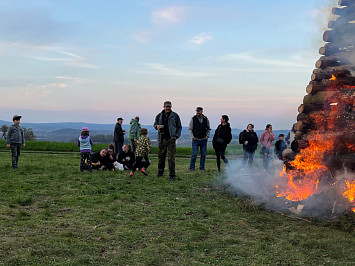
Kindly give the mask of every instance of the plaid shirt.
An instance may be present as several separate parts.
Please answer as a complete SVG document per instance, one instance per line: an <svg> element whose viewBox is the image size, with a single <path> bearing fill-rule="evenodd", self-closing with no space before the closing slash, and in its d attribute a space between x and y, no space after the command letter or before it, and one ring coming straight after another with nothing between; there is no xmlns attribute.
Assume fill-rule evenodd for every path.
<svg viewBox="0 0 355 266"><path fill-rule="evenodd" d="M150 139L146 136L143 135L137 140L136 145L136 157L143 157L147 155L151 150L151 144Z"/></svg>

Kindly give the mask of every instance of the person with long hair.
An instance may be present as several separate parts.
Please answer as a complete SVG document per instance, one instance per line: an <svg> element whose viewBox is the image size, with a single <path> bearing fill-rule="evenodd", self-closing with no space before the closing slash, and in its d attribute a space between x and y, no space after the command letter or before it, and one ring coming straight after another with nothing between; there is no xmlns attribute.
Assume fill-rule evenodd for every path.
<svg viewBox="0 0 355 266"><path fill-rule="evenodd" d="M219 173L221 170L221 165L220 160L222 159L227 166L229 162L225 156L225 151L227 147L227 145L231 142L232 138L231 128L229 122L229 117L226 115L222 115L221 120L220 118L221 123L217 128L214 135L212 142L213 147L215 151L217 159L217 169Z"/></svg>

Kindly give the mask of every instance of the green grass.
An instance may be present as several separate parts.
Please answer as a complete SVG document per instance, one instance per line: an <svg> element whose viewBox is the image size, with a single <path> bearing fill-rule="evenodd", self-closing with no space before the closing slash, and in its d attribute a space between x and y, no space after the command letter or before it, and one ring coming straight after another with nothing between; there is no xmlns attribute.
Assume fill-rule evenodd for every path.
<svg viewBox="0 0 355 266"><path fill-rule="evenodd" d="M63 154L25 153L21 156L18 171L12 171L9 152L0 152L0 264L11 265L103 265L199 265L204 264L227 265L353 265L355 258L354 227L344 230L342 226L315 222L311 223L282 216L265 210L253 204L248 200L234 197L223 184L223 175L216 176L214 160L207 160L206 171L187 172L189 158L177 158L177 182L168 182L167 174L162 178L155 178L157 160L153 156L148 178L137 172L133 178L128 178L129 172L79 172L79 154Z"/></svg>
<svg viewBox="0 0 355 266"><path fill-rule="evenodd" d="M23 151L30 151L53 152L78 152L79 148L78 148L76 143L64 142L35 141L26 141L26 147ZM243 153L242 149L242 145L229 145L227 150L227 154L234 155L240 155ZM190 156L192 149L189 145L189 147L177 147L177 154L180 156ZM104 148L108 148L108 144L95 143L93 147L93 152L99 151ZM214 155L215 153L212 147L213 146L209 146L207 150L207 155ZM5 150L6 143L4 140L0 140L0 152L3 146ZM158 147L152 146L152 153L156 155L158 152Z"/></svg>

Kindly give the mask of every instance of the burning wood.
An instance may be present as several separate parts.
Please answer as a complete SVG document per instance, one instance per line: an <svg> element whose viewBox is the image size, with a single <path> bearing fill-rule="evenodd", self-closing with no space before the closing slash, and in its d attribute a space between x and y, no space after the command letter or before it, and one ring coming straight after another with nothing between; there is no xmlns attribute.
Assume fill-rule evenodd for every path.
<svg viewBox="0 0 355 266"><path fill-rule="evenodd" d="M316 68L311 76L311 80L306 89L307 95L304 96L303 103L298 107L297 128L295 139L291 144L292 151L288 150L285 154L287 158L284 169L280 174L280 184L276 186L276 193L278 197L283 197L288 200L302 202L302 206L307 198L313 197L321 193L327 193L331 191L336 195L330 203L333 214L338 206L343 206L344 201L351 205L355 212L355 172L350 178L348 172L355 171L355 40L355 0L339 0L340 8L333 8L332 13L341 16L328 24L330 30L324 31L323 40L328 43L318 50L322 56L316 63ZM296 214L300 214L303 208L293 206L288 210ZM347 173L346 179L341 173Z"/></svg>

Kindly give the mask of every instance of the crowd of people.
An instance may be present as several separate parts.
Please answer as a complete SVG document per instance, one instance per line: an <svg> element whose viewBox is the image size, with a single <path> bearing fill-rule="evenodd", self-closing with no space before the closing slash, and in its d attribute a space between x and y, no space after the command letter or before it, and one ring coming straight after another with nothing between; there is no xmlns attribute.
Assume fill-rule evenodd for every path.
<svg viewBox="0 0 355 266"><path fill-rule="evenodd" d="M125 144L126 131L122 128L123 118L119 117L115 126L113 142L109 147L98 152L92 153L93 140L87 127L83 127L81 134L77 141L81 156L80 171L105 170L129 170L131 178L138 169L143 175L148 175L147 170L151 163L149 156L151 152L151 142L148 136L148 129L140 127L138 115L131 122L127 138L130 144ZM182 126L179 115L172 110L172 104L169 100L163 103L163 110L155 118L154 127L158 132L158 177L164 176L166 157L168 157L169 180L175 180L176 176L175 170L176 140L181 136ZM200 159L199 170L205 170L205 162L207 151L207 144L211 131L209 119L203 113L203 107L197 107L195 115L191 118L188 129L192 142L192 151L189 170L194 172L198 153L200 149ZM283 152L295 138L296 126L295 123L286 138L281 133L274 145L275 137L271 124L267 124L265 129L260 136L261 152L263 159L263 166L265 170L269 169L271 161L275 154L279 159L283 160ZM217 171L221 172L221 158L228 168L229 162L225 155L226 148L233 138L228 115L221 115L220 123L215 131L212 141L212 145L216 155ZM242 167L252 167L255 153L260 143L253 124L249 124L239 135L239 143L243 145L243 154ZM16 114L13 118L14 123L9 129L7 135L7 147L11 148L12 160L12 168L17 169L21 148L25 143L23 129L19 126L21 117Z"/></svg>

